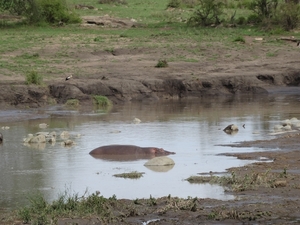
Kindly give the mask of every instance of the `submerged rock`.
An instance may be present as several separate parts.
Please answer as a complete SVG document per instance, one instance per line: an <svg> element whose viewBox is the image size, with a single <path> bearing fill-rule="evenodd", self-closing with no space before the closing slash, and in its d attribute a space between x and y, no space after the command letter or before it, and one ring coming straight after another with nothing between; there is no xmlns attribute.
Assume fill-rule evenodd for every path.
<svg viewBox="0 0 300 225"><path fill-rule="evenodd" d="M61 138L63 139L67 139L71 136L70 135L68 131L63 131L60 135Z"/></svg>
<svg viewBox="0 0 300 225"><path fill-rule="evenodd" d="M30 143L45 143L46 142L46 138L45 135L41 134L40 135L34 136L27 142Z"/></svg>
<svg viewBox="0 0 300 225"><path fill-rule="evenodd" d="M68 146L69 147L75 144L75 142L69 139L64 141L60 144L63 146Z"/></svg>
<svg viewBox="0 0 300 225"><path fill-rule="evenodd" d="M153 158L144 164L144 166L151 170L155 172L167 172L173 168L175 164L175 163L171 158L164 156L160 156L162 157L157 157Z"/></svg>
<svg viewBox="0 0 300 225"><path fill-rule="evenodd" d="M229 134L236 134L237 133L239 129L238 128L235 124L230 124L232 125L228 125L225 129L222 130L226 133Z"/></svg>
<svg viewBox="0 0 300 225"><path fill-rule="evenodd" d="M156 157L151 159L143 165L146 166L162 166L175 165L175 163L171 158L164 156L160 156L162 157Z"/></svg>

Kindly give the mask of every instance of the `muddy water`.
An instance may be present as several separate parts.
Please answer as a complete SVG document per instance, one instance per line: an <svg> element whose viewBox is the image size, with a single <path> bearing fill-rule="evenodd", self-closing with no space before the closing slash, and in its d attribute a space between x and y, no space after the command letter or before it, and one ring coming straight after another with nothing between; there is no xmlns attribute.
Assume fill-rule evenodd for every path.
<svg viewBox="0 0 300 225"><path fill-rule="evenodd" d="M55 107L44 109L23 111L17 110L0 112L0 127L9 125L10 129L1 129L5 139L0 148L0 208L12 208L26 204L28 195L40 192L50 201L57 198L63 192L84 194L86 192L91 193L98 191L106 197L128 198L133 199L165 196L171 194L172 196L226 199L233 199L234 196L227 194L222 187L206 184L190 184L184 180L190 176L211 171L216 172L224 172L226 168L234 166L241 166L252 161L240 161L235 158L222 156L217 154L228 152L259 151L254 148L233 148L218 146L220 144L273 137L269 135L275 125L284 119L295 117L300 118L300 102L298 96L278 96L274 95L269 97L233 99L218 99L135 104L131 103L123 106L117 106L109 111L94 110L86 109L74 110ZM87 154L93 149L100 146L110 144L131 144L145 147L150 146L161 147L167 150L177 152L169 157L175 161L175 167L149 168L142 166L148 159L132 159L122 158L111 160L96 159ZM59 134L63 131L69 131L76 145L68 148L61 145L59 140L53 145L49 144L37 146L25 146L22 140L29 133L35 133L40 131L54 131ZM133 171L144 172L143 177L136 180L117 178L112 175ZM240 128L238 133L230 136L221 130L231 123L235 124ZM39 123L48 123L48 127L44 129L39 128ZM134 124L134 118L140 119L142 123Z"/></svg>

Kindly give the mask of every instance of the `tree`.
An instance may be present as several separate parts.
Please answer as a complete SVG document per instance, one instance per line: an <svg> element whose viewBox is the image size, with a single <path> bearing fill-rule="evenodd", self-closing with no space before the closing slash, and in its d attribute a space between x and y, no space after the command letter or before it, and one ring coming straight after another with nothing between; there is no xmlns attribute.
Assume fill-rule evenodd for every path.
<svg viewBox="0 0 300 225"><path fill-rule="evenodd" d="M221 23L220 16L223 14L224 4L221 0L199 0L199 3L196 8L193 15L189 20L190 25L191 24L198 24L204 26L206 26L214 24L219 24Z"/></svg>

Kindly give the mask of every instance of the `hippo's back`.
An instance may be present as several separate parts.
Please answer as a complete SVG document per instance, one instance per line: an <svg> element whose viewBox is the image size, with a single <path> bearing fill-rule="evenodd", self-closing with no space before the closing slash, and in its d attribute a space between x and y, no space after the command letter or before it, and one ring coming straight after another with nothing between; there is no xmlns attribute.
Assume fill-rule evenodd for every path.
<svg viewBox="0 0 300 225"><path fill-rule="evenodd" d="M102 146L91 151L90 154L93 155L102 155L110 154L114 155L129 154L134 154L141 153L141 149L142 150L140 147L133 145L108 145L106 146Z"/></svg>

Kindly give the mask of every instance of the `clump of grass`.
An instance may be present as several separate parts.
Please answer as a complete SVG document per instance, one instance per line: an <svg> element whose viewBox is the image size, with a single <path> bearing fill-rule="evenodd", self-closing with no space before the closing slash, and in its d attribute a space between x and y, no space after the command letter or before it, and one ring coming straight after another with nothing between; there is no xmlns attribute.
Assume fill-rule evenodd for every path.
<svg viewBox="0 0 300 225"><path fill-rule="evenodd" d="M79 101L78 99L68 99L66 103L65 104L66 106L77 107L78 107L80 102Z"/></svg>
<svg viewBox="0 0 300 225"><path fill-rule="evenodd" d="M40 85L42 84L43 77L42 75L35 71L28 71L26 74L26 81L25 81L27 85L31 84Z"/></svg>
<svg viewBox="0 0 300 225"><path fill-rule="evenodd" d="M160 60L159 60L155 67L158 68L163 68L168 67L168 64L167 60L163 59L162 59Z"/></svg>
<svg viewBox="0 0 300 225"><path fill-rule="evenodd" d="M94 95L96 96L93 96L94 101L96 105L103 107L107 107L111 105L112 104L110 100L105 96L98 95Z"/></svg>
<svg viewBox="0 0 300 225"><path fill-rule="evenodd" d="M125 178L134 179L138 179L142 177L144 173L142 172L133 171L133 172L128 173L116 174L112 176L124 178L127 179Z"/></svg>
<svg viewBox="0 0 300 225"><path fill-rule="evenodd" d="M170 0L167 5L167 7L175 8L179 8L181 3L181 1L179 0Z"/></svg>
<svg viewBox="0 0 300 225"><path fill-rule="evenodd" d="M244 37L239 36L235 38L234 41L234 42L238 42L245 43L246 42L244 38Z"/></svg>
<svg viewBox="0 0 300 225"><path fill-rule="evenodd" d="M103 42L103 38L101 37L95 37L94 40L94 42Z"/></svg>
<svg viewBox="0 0 300 225"><path fill-rule="evenodd" d="M28 54L30 53L25 53L23 54L17 57L19 57L25 59L32 59L40 57L39 56L39 54L38 53Z"/></svg>
<svg viewBox="0 0 300 225"><path fill-rule="evenodd" d="M115 196L111 198L107 199L100 195L100 191L87 196L87 191L82 197L77 194L70 195L66 190L64 193L59 196L57 200L53 201L52 203L48 203L43 196L39 193L29 197L30 206L25 207L18 210L18 216L24 223L37 224L52 224L52 223L56 224L59 218L65 217L69 217L89 215L97 215L101 221L106 223L111 222L116 222L117 218L113 213L111 209L113 204L115 204L116 200L117 200Z"/></svg>
<svg viewBox="0 0 300 225"><path fill-rule="evenodd" d="M276 177L276 175L271 173L268 172L270 171L267 171L263 173L255 173L255 172L243 175L235 174L237 173L233 172L232 171L231 176L192 176L186 179L188 182L193 183L205 183L218 184L220 185L229 187L232 191L237 192L254 189L259 186L274 188L286 185L286 181L282 180L280 176Z"/></svg>

